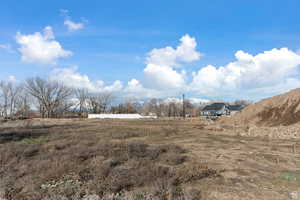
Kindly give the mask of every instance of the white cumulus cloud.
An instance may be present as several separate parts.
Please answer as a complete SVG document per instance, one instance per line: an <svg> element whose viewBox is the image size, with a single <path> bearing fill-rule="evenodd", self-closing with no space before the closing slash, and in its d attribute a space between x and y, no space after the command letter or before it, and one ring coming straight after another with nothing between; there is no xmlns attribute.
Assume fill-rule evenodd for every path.
<svg viewBox="0 0 300 200"><path fill-rule="evenodd" d="M197 48L197 43L195 39L186 34L180 40L180 45L175 49L172 47L168 46L164 48L156 49L156 48L150 51L147 58L147 64L154 64L162 66L175 66L179 64L179 62L191 62L199 59L202 54L198 52L197 53L196 46Z"/></svg>
<svg viewBox="0 0 300 200"><path fill-rule="evenodd" d="M64 50L59 42L55 40L54 34L51 26L47 26L42 33L38 32L33 34L25 35L18 32L16 36L16 41L20 46L19 51L22 57L22 61L30 63L45 64L55 65L57 60L57 59L67 57L72 55L72 51Z"/></svg>
<svg viewBox="0 0 300 200"><path fill-rule="evenodd" d="M123 85L121 81L117 80L115 81L114 81L112 85L104 86L106 87L101 88L101 90L108 92L117 92L123 89Z"/></svg>
<svg viewBox="0 0 300 200"><path fill-rule="evenodd" d="M63 68L59 68L53 69L51 73L50 74L50 80L61 82L70 87L79 88L85 88L92 91L96 91L97 89L96 85L93 83L92 82L87 75L83 74L81 74L77 71L78 67L74 66L73 67Z"/></svg>
<svg viewBox="0 0 300 200"><path fill-rule="evenodd" d="M131 79L127 84L127 86L125 87L123 96L127 97L142 98L159 98L163 96L163 95L162 91L157 90L153 89L146 88L141 84L139 80L135 79Z"/></svg>
<svg viewBox="0 0 300 200"><path fill-rule="evenodd" d="M294 87L299 87L298 80L300 79L294 77L298 75L298 68L300 64L300 55L286 48L279 49L274 49L260 53L254 56L243 51L237 51L235 55L236 61L231 62L224 66L218 67L211 65L202 68L197 72L193 72L193 79L190 86L193 91L206 96L234 96L250 94L253 96L254 91L265 90L265 94L269 92L278 90L280 88L286 88L286 85L292 82L297 83Z"/></svg>
<svg viewBox="0 0 300 200"><path fill-rule="evenodd" d="M112 85L105 85L105 83L101 80L92 81L88 76L89 75L82 74L78 71L78 67L76 66L72 66L74 67L60 68L53 69L49 76L50 80L55 81L61 82L70 87L77 88L83 88L87 89L91 92L104 92L102 91L109 92L115 92L120 91L123 87L122 82L118 80L114 81Z"/></svg>
<svg viewBox="0 0 300 200"><path fill-rule="evenodd" d="M101 80L92 81L87 75L80 73L76 67L62 68L54 69L51 74L50 79L61 81L72 87L83 87L88 89L93 92L98 92L105 91L117 93L119 97L133 97L138 99L149 98L159 98L176 97L170 100L181 100L176 98L183 93L188 94L193 97L188 99L193 103L207 103L206 98L213 99L228 99L232 100L244 98L256 100L282 93L294 88L300 87L300 54L286 48L274 49L253 55L240 50L235 53L235 60L222 66L207 65L192 73L191 76L186 74L183 63L193 62L200 59L201 55L196 49L197 45L195 38L185 35L180 39L180 43L176 48L168 47L158 49L154 49L149 52L144 70L144 77L140 80L132 79L125 84L118 80L108 85ZM52 38L53 32L45 32L43 37L48 38Z"/></svg>
<svg viewBox="0 0 300 200"><path fill-rule="evenodd" d="M155 89L179 89L183 87L185 83L184 76L184 74L179 72L168 66L164 66L152 64L148 64L144 70L145 78L145 80L148 86Z"/></svg>
<svg viewBox="0 0 300 200"><path fill-rule="evenodd" d="M184 35L180 40L180 45L175 49L169 46L164 48L158 49L153 49L148 55L146 62L147 65L144 70L145 78L146 85L151 88L156 89L179 89L185 86L185 75L184 71L179 72L174 68L179 65L183 62L191 62L200 59L201 54L196 49L197 45L196 40L188 35Z"/></svg>
<svg viewBox="0 0 300 200"><path fill-rule="evenodd" d="M165 91L162 91L146 88L136 79L132 79L125 85L119 80L114 81L113 83L109 85L105 84L105 82L101 80L96 80L94 81L89 78L88 75L80 73L77 66L71 66L73 67L61 68L56 68L52 70L49 76L49 80L61 82L70 87L77 88L83 88L87 89L91 92L106 92L117 93L119 97L134 97L138 99L145 98L156 98L165 97Z"/></svg>

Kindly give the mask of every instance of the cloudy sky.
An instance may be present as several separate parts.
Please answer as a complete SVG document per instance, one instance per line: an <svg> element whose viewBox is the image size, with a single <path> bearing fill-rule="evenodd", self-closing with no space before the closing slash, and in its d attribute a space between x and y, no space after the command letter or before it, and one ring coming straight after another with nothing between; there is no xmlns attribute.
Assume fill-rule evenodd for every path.
<svg viewBox="0 0 300 200"><path fill-rule="evenodd" d="M246 99L257 100L278 94L300 86L300 33L299 12L300 2L296 0L253 0L249 1L233 0L212 0L208 1L190 0L157 0L103 1L92 0L88 1L54 0L50 1L32 0L23 1L11 0L2 0L0 8L0 80L19 82L29 77L38 76L60 81L70 86L87 88L93 91L106 91L142 99L156 97L178 97L183 93L193 99L221 99L225 100Z"/></svg>

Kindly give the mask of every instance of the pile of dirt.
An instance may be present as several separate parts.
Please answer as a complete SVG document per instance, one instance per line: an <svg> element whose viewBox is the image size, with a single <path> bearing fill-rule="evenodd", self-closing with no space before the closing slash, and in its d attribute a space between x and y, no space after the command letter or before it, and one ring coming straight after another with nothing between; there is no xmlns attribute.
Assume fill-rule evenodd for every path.
<svg viewBox="0 0 300 200"><path fill-rule="evenodd" d="M279 126L281 125L285 126L294 124L300 122L300 89L294 89L287 93L269 98L248 106L240 112L230 117L225 117L219 120L222 124L238 125L245 125L268 126Z"/></svg>

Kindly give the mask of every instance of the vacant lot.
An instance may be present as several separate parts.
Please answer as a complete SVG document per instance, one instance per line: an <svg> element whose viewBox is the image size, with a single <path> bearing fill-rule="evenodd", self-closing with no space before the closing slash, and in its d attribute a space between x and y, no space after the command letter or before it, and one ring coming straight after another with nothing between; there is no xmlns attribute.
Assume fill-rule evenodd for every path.
<svg viewBox="0 0 300 200"><path fill-rule="evenodd" d="M25 199L31 200L40 199L84 199L88 200L105 199L179 199L183 200L202 199L300 199L300 140L295 139L283 140L264 137L243 137L231 130L209 129L199 121L167 120L95 120L36 120L9 122L1 124L0 129L0 199L14 200Z"/></svg>

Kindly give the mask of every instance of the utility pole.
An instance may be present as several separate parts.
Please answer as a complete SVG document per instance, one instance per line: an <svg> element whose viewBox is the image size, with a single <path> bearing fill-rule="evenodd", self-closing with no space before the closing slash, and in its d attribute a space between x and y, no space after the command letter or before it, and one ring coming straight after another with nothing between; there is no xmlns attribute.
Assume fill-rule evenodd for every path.
<svg viewBox="0 0 300 200"><path fill-rule="evenodd" d="M185 96L183 93L182 97L183 103L182 101L183 111L183 118L184 120L186 116L185 103Z"/></svg>

